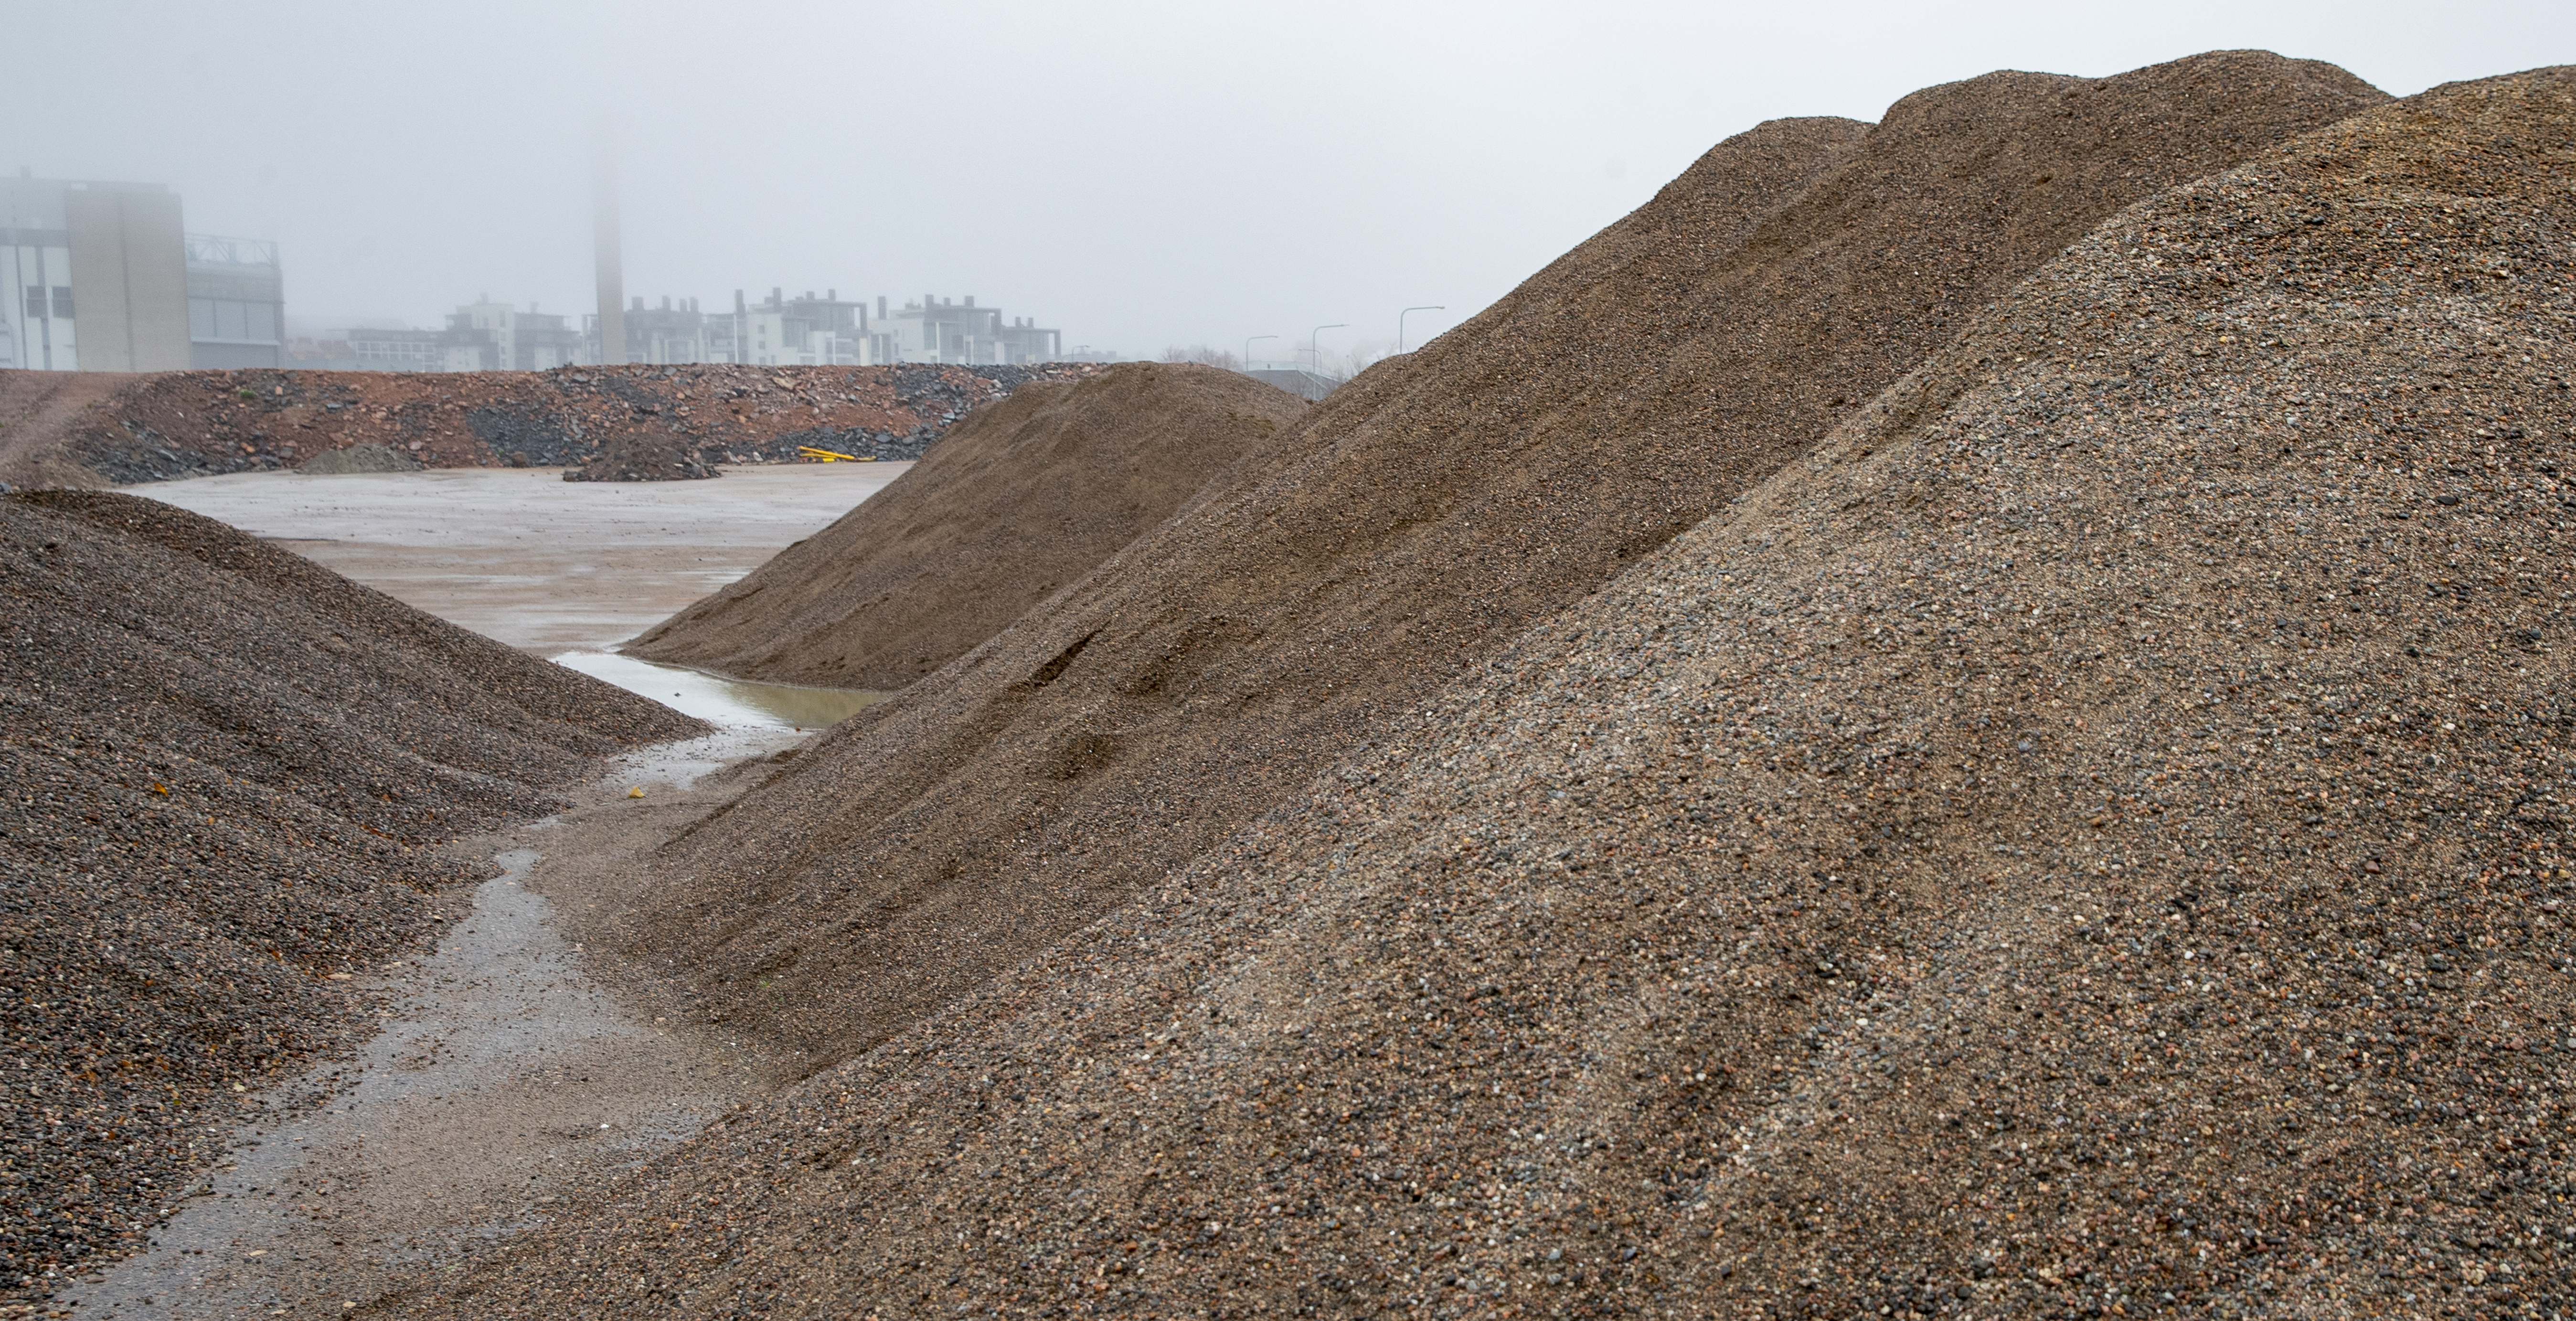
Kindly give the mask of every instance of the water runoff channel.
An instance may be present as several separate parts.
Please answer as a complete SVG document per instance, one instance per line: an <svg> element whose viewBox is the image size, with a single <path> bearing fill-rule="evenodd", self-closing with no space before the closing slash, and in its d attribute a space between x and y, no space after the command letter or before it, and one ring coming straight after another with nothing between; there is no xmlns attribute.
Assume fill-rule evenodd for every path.
<svg viewBox="0 0 2576 1321"><path fill-rule="evenodd" d="M221 484L212 478L173 492L245 523L414 604L716 725L711 735L637 750L613 761L600 781L574 788L572 810L470 843L495 871L433 948L353 975L380 1031L352 1056L322 1061L247 1101L249 1118L224 1134L228 1154L190 1186L133 1257L65 1281L51 1306L78 1318L354 1315L424 1269L545 1222L563 1194L678 1142L783 1076L776 1060L689 1012L684 990L602 984L565 912L621 902L637 856L739 788L714 772L797 745L888 694L748 682L622 655L590 639L624 636L742 572L798 529L762 529L744 545L682 527L663 534L698 546L647 545L637 567L593 546L533 582L504 547L467 546L454 554L333 539L325 515L355 521L374 485ZM864 492L844 486L836 509L811 511L816 526ZM603 609L580 594L616 579ZM656 530L676 520L673 508L653 508Z"/></svg>

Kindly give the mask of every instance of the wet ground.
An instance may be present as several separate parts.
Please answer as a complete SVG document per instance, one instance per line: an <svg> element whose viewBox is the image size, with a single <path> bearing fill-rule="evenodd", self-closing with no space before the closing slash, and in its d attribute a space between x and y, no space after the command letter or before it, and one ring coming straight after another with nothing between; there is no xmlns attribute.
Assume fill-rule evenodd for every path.
<svg viewBox="0 0 2576 1321"><path fill-rule="evenodd" d="M614 986L603 984L578 937L584 919L622 902L626 859L741 789L745 763L801 741L792 730L756 725L634 753L582 793L573 811L469 844L502 872L476 889L474 908L428 957L376 970L393 999L383 1030L356 1059L327 1063L264 1099L265 1115L230 1135L231 1162L207 1176L151 1235L147 1250L65 1290L58 1304L78 1318L221 1318L334 1315L375 1298L389 1273L540 1222L570 1182L609 1175L688 1135L779 1076L779 1063L745 1047L693 1012L688 995L641 970L613 966Z"/></svg>
<svg viewBox="0 0 2576 1321"><path fill-rule="evenodd" d="M132 487L129 491L205 514L281 544L409 604L523 649L546 655L608 648L745 573L777 551L823 527L911 467L896 463L772 465L731 468L715 480L643 483L566 483L557 469L442 469L423 472L313 476L292 472L249 473Z"/></svg>
<svg viewBox="0 0 2576 1321"><path fill-rule="evenodd" d="M560 815L455 847L498 871L432 955L374 970L390 999L381 1033L355 1058L326 1063L262 1100L263 1116L230 1135L231 1162L209 1173L152 1233L146 1250L63 1291L56 1306L79 1318L333 1316L366 1307L389 1274L540 1222L571 1182L606 1176L688 1135L786 1072L696 1013L687 993L648 970L590 956L579 933L631 898L632 859L758 779L764 760L884 694L747 684L616 655L605 649L734 578L883 487L908 464L744 468L715 481L642 484L564 483L550 470L464 470L323 477L268 472L152 485L138 492L242 526L416 606L717 723L719 734L629 754Z"/></svg>

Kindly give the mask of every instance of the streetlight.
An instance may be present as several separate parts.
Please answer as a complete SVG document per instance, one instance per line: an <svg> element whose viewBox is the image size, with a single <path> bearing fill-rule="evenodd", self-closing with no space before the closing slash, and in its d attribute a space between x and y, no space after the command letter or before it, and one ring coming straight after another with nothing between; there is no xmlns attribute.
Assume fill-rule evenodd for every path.
<svg viewBox="0 0 2576 1321"><path fill-rule="evenodd" d="M1280 338L1276 335L1262 335L1247 338L1243 364L1247 370L1250 365L1250 345L1261 340Z"/></svg>
<svg viewBox="0 0 2576 1321"><path fill-rule="evenodd" d="M1437 305L1423 305L1404 309L1399 315L1399 331L1398 352L1400 356L1404 351L1404 317L1414 310L1445 310L1445 306Z"/></svg>
<svg viewBox="0 0 2576 1321"><path fill-rule="evenodd" d="M1310 335L1310 353L1314 355L1315 371L1318 376L1322 375L1322 365L1320 356L1319 339L1320 330L1330 328L1346 328L1348 323L1333 323L1328 325L1318 326Z"/></svg>

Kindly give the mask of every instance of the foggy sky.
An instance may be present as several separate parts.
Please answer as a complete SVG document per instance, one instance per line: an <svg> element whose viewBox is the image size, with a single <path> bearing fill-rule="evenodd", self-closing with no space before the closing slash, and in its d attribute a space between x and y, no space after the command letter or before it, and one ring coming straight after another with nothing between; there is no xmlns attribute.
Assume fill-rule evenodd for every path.
<svg viewBox="0 0 2576 1321"><path fill-rule="evenodd" d="M891 299L964 295L1133 357L1197 343L1283 357L1321 322L1327 354L1389 350L1402 306L1446 304L1409 322L1415 342L1451 326L1642 201L1716 141L1771 117L1833 113L1871 121L1906 92L2004 67L2101 76L2207 49L2252 46L2338 63L2392 93L2576 59L2576 3L1788 4L873 4L440 0L428 5L0 0L0 168L48 177L163 181L182 193L189 230L280 240L290 321L301 330L366 321L427 326L478 294L566 314L591 311L590 126L604 112L615 126L629 295L699 297L710 311L776 286Z"/></svg>

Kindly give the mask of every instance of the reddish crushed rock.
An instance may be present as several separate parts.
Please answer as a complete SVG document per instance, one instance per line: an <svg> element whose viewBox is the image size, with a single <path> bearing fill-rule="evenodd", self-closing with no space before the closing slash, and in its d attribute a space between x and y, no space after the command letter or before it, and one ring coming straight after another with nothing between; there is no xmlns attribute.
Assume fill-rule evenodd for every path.
<svg viewBox="0 0 2576 1321"><path fill-rule="evenodd" d="M1582 597L1817 442L1836 421L1951 338L1969 315L2118 209L2384 98L2338 69L2258 54L2220 54L2096 80L2004 72L1907 96L1875 129L1841 120L1778 121L1724 142L1648 205L1460 329L1347 385L1197 503L938 673L846 722L786 772L662 855L671 880L601 937L690 969L729 1023L826 1062L866 1048L1183 867L1404 717L1512 633Z"/></svg>
<svg viewBox="0 0 2576 1321"><path fill-rule="evenodd" d="M1032 380L1077 379L1099 369L1090 363L1013 366L759 367L697 364L449 374L240 370L113 376L104 394L90 373L78 407L22 403L70 388L23 380L53 373L0 371L0 420L17 411L29 419L0 433L0 479L28 484L129 483L301 465L317 454L355 444L381 444L433 467L572 466L634 431L668 435L712 463L794 462L800 444L886 459L914 458L968 411Z"/></svg>
<svg viewBox="0 0 2576 1321"><path fill-rule="evenodd" d="M2576 140L2576 69L2449 86L2355 118L2105 223L1798 461L1591 599L1509 641L1421 715L1198 865L880 1047L693 1141L415 1306L508 1316L2079 1316L2544 1315L2576 1291L2567 1102L2576 1037L2575 702L2570 650L2576 447L2576 207L2561 145Z"/></svg>
<svg viewBox="0 0 2576 1321"><path fill-rule="evenodd" d="M368 971L429 939L441 923L439 888L472 875L428 846L554 809L558 786L593 773L604 754L706 730L697 720L442 622L212 520L128 495L49 492L0 498L0 941L0 1269L0 1299L41 1296L48 1271L72 1273L131 1246L212 1155L238 1090L258 1091L368 1034L367 1006L331 976Z"/></svg>
<svg viewBox="0 0 2576 1321"><path fill-rule="evenodd" d="M832 525L621 648L643 658L784 683L881 690L899 689L968 650L1180 509L1218 473L1280 439L1307 409L1304 400L1256 380L1209 367L1129 363L1083 381L1028 386L970 415L920 464Z"/></svg>

